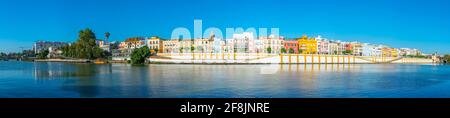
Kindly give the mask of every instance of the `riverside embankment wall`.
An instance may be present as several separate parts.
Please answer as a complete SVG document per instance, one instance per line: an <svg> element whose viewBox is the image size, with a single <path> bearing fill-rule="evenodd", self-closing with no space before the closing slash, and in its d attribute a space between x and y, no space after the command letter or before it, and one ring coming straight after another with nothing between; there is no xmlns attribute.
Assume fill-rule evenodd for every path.
<svg viewBox="0 0 450 118"><path fill-rule="evenodd" d="M376 63L433 63L432 59L407 58L395 57L378 57L362 56L340 55L328 55L306 54L268 54L228 53L212 54L214 53L184 53L182 54L158 54L158 58L150 58L149 61L151 62L166 63L211 63L226 64L230 63L245 64L296 64L300 63L311 64L353 64Z"/></svg>

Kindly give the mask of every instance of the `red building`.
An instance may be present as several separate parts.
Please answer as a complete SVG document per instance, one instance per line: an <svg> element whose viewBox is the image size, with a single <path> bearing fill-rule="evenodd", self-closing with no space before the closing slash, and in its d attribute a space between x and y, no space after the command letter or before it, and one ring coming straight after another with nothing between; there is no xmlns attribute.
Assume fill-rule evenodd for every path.
<svg viewBox="0 0 450 118"><path fill-rule="evenodd" d="M298 41L294 40L285 40L283 43L285 50L286 48L287 53L291 52L289 51L290 49L294 50L294 53L297 54L298 54L298 46L299 48L298 43Z"/></svg>

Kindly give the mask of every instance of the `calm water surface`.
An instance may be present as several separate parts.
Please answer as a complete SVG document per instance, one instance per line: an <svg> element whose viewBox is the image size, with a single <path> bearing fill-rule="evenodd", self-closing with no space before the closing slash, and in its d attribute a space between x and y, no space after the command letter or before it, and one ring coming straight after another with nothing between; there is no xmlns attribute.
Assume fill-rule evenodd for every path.
<svg viewBox="0 0 450 118"><path fill-rule="evenodd" d="M167 64L140 66L132 66L124 64L97 65L87 64L76 64L49 62L34 62L0 61L0 98L77 98L81 97L116 98L130 97L135 98L209 98L222 97L229 98L241 97L250 98L282 98L286 97L294 98L385 98L412 97L416 98L431 97L450 97L450 65L414 64L375 64L337 65L325 64L307 65L302 64L286 65L189 65Z"/></svg>

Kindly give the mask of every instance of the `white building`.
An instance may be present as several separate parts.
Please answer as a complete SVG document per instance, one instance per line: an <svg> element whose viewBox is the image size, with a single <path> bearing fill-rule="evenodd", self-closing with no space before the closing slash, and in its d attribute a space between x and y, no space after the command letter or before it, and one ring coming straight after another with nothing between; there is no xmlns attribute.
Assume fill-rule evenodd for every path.
<svg viewBox="0 0 450 118"><path fill-rule="evenodd" d="M233 39L227 39L227 47L228 51L239 53L252 53L256 52L255 47L255 40L254 36L252 32L245 32L241 34L233 34Z"/></svg>
<svg viewBox="0 0 450 118"><path fill-rule="evenodd" d="M281 54L281 50L284 46L284 37L277 36L273 35L268 36L270 37L261 37L258 39L262 41L264 46L263 53ZM271 49L271 52L267 52L268 47L269 48Z"/></svg>
<svg viewBox="0 0 450 118"><path fill-rule="evenodd" d="M342 42L338 40L336 41L333 40L329 42L328 47L329 52L328 50L328 52L333 55L341 55L344 50L345 50L345 46L344 43L346 42Z"/></svg>
<svg viewBox="0 0 450 118"><path fill-rule="evenodd" d="M214 38L213 46L215 54L216 53L224 53L225 51L225 47L226 49L225 45L226 45L225 41L219 38Z"/></svg>
<svg viewBox="0 0 450 118"><path fill-rule="evenodd" d="M175 53L179 52L178 46L177 45L179 44L179 40L177 39L171 39L173 40L168 40L162 41L163 49L163 51L161 52L166 53Z"/></svg>
<svg viewBox="0 0 450 118"><path fill-rule="evenodd" d="M376 46L371 44L365 43L362 45L362 51L363 49L362 54L362 56L380 56L381 52L381 48L376 48Z"/></svg>
<svg viewBox="0 0 450 118"><path fill-rule="evenodd" d="M191 51L191 47L193 47L193 41L190 39L183 39L179 41L176 47L179 53L191 53L192 49Z"/></svg>
<svg viewBox="0 0 450 118"><path fill-rule="evenodd" d="M323 39L320 35L316 37L317 42L317 46L318 54L330 54L330 51L329 47L330 47L329 45L330 41L328 39L324 38Z"/></svg>
<svg viewBox="0 0 450 118"><path fill-rule="evenodd" d="M404 48L400 48L399 51L400 51L400 55L403 56L415 56L422 55L421 51L417 50L419 49Z"/></svg>

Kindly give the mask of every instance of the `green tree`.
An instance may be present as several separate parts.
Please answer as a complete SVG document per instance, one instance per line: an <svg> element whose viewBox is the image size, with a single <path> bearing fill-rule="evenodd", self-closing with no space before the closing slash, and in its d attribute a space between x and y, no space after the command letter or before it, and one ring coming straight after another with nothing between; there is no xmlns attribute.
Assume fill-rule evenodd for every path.
<svg viewBox="0 0 450 118"><path fill-rule="evenodd" d="M285 47L281 48L281 53L286 53L287 52L285 48L283 48Z"/></svg>
<svg viewBox="0 0 450 118"><path fill-rule="evenodd" d="M193 53L195 49L194 45L193 47L192 45L190 49L192 53Z"/></svg>
<svg viewBox="0 0 450 118"><path fill-rule="evenodd" d="M144 47L138 48L133 50L131 54L131 63L134 64L142 64L146 61L144 60L150 56L150 51L148 47L146 46L142 46Z"/></svg>
<svg viewBox="0 0 450 118"><path fill-rule="evenodd" d="M289 51L290 54L294 54L295 53L294 49L290 48Z"/></svg>
<svg viewBox="0 0 450 118"><path fill-rule="evenodd" d="M268 53L272 53L272 51L271 47L268 47L267 50Z"/></svg>
<svg viewBox="0 0 450 118"><path fill-rule="evenodd" d="M99 57L105 57L106 56L104 51L97 46L95 48L94 46L93 52L93 56L98 58Z"/></svg>
<svg viewBox="0 0 450 118"><path fill-rule="evenodd" d="M47 50L42 50L44 51L40 51L42 52L38 54L37 57L39 59L46 59L48 54L49 54L49 51Z"/></svg>
<svg viewBox="0 0 450 118"><path fill-rule="evenodd" d="M182 46L179 50L179 53L183 53L183 48Z"/></svg>
<svg viewBox="0 0 450 118"><path fill-rule="evenodd" d="M158 50L160 49L156 48L153 50L155 51L155 55L160 51Z"/></svg>
<svg viewBox="0 0 450 118"><path fill-rule="evenodd" d="M107 55L106 51L104 51L97 46L96 43L96 38L95 34L91 29L87 28L86 29L79 31L79 33L78 40L71 45L70 46L66 46L62 48L63 54L64 56L74 58L88 59L92 59L105 58ZM109 35L108 33L108 37L109 39Z"/></svg>
<svg viewBox="0 0 450 118"><path fill-rule="evenodd" d="M351 50L346 50L341 52L344 54L352 54L354 52Z"/></svg>
<svg viewBox="0 0 450 118"><path fill-rule="evenodd" d="M303 50L299 48L298 51L299 54L303 53Z"/></svg>
<svg viewBox="0 0 450 118"><path fill-rule="evenodd" d="M445 54L447 55L444 55L443 60L444 63L450 63L450 55L449 54Z"/></svg>
<svg viewBox="0 0 450 118"><path fill-rule="evenodd" d="M110 38L110 33L108 32L106 32L105 35L106 40L105 41L106 44L110 44L108 42L109 36Z"/></svg>

